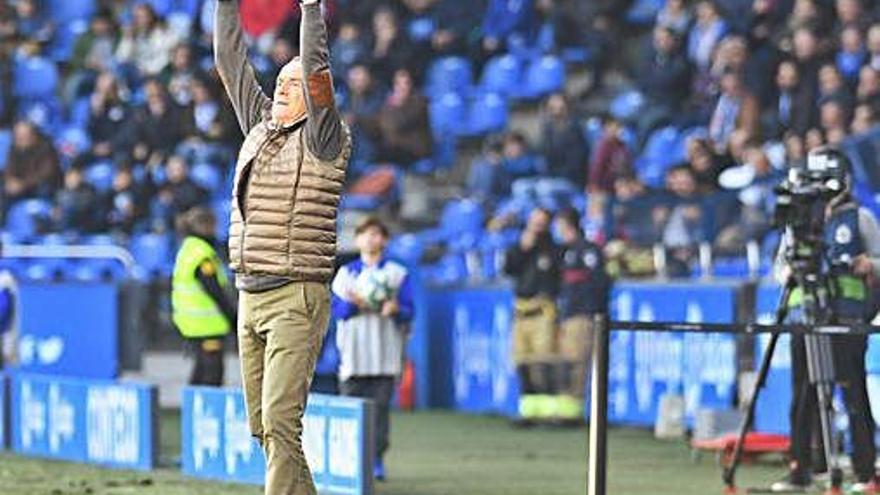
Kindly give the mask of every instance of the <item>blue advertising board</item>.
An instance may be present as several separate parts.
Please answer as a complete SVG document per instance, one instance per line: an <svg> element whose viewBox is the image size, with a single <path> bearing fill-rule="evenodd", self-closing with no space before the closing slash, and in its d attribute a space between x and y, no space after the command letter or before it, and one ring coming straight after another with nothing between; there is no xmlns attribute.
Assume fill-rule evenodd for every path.
<svg viewBox="0 0 880 495"><path fill-rule="evenodd" d="M496 413L514 417L518 412L518 382L515 366L512 360L513 297L510 291L500 291L496 289L458 291L452 301L453 327L453 369L455 406L457 410L474 413Z"/></svg>
<svg viewBox="0 0 880 495"><path fill-rule="evenodd" d="M644 331L640 332L613 332L610 339L609 390L609 422L646 426L655 424L660 398L667 392L684 394L686 418L690 424L699 408L725 408L732 407L736 380L736 341L731 334L708 334L655 333ZM726 284L618 283L612 292L611 319L621 321L676 321L718 323L734 322L736 312L736 285Z"/></svg>
<svg viewBox="0 0 880 495"><path fill-rule="evenodd" d="M259 443L250 434L241 390L200 387L186 387L183 392L182 413L182 468L184 473L191 476L260 485L264 481L265 458ZM373 432L372 419L372 403L359 399L318 394L310 394L303 422L303 447L319 493L331 495L368 495L372 493Z"/></svg>
<svg viewBox="0 0 880 495"><path fill-rule="evenodd" d="M17 373L11 376L11 418L12 448L18 454L97 464L112 467L148 470L155 466L158 451L157 430L158 407L156 386L135 384L96 380L83 380L52 376Z"/></svg>
<svg viewBox="0 0 880 495"><path fill-rule="evenodd" d="M760 392L756 406L754 423L756 431L770 433L789 434L789 412L792 395L791 390L791 370L790 335L782 334L779 338L763 388ZM781 293L780 286L773 284L762 284L757 287L755 305L756 323L771 324L775 323L775 315ZM755 369L759 368L770 340L770 334L760 334L755 340Z"/></svg>
<svg viewBox="0 0 880 495"><path fill-rule="evenodd" d="M18 345L19 369L24 372L78 377L111 379L116 377L118 369L118 345L117 288L112 283L33 283L23 282L20 287L21 313Z"/></svg>
<svg viewBox="0 0 880 495"><path fill-rule="evenodd" d="M434 407L450 407L464 412L516 415L519 392L515 368L511 358L513 311L513 296L509 287L502 285L487 285L471 287L447 288L433 288L427 291L426 304L431 342L431 365L435 371L431 384L432 391L431 402Z"/></svg>

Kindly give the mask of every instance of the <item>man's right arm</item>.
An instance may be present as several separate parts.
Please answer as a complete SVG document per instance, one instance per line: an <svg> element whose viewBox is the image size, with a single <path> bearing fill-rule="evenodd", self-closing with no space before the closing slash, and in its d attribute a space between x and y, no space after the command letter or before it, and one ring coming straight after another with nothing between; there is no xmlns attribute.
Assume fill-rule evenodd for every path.
<svg viewBox="0 0 880 495"><path fill-rule="evenodd" d="M253 66L249 62L239 19L238 0L219 0L216 7L214 37L214 57L217 70L229 96L242 131L246 135L261 119L263 110L272 102L262 91L257 80Z"/></svg>

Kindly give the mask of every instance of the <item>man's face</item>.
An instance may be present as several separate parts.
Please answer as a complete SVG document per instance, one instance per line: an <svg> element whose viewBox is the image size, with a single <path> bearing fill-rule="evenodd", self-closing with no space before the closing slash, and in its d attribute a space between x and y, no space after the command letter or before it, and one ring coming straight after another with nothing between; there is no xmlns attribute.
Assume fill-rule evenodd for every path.
<svg viewBox="0 0 880 495"><path fill-rule="evenodd" d="M371 81L370 73L365 66L360 65L350 68L348 75L348 85L352 92L359 94L365 93L369 88Z"/></svg>
<svg viewBox="0 0 880 495"><path fill-rule="evenodd" d="M13 143L16 148L21 149L29 148L34 145L36 141L36 137L33 126L30 123L20 122L13 127Z"/></svg>
<svg viewBox="0 0 880 495"><path fill-rule="evenodd" d="M573 225L566 219L562 217L558 217L555 222L556 228L561 236L563 241L566 243L570 243L574 242L577 238L577 226Z"/></svg>
<svg viewBox="0 0 880 495"><path fill-rule="evenodd" d="M784 63L779 66L777 77L777 84L780 89L791 89L798 85L798 76L797 67L791 63Z"/></svg>
<svg viewBox="0 0 880 495"><path fill-rule="evenodd" d="M173 157L168 161L166 172L168 181L175 184L183 182L187 177L187 166L179 157Z"/></svg>
<svg viewBox="0 0 880 495"><path fill-rule="evenodd" d="M528 230L535 234L543 234L549 231L551 218L543 210L535 210L530 214L527 225Z"/></svg>
<svg viewBox="0 0 880 495"><path fill-rule="evenodd" d="M272 118L276 123L287 124L293 123L305 115L306 110L303 92L302 75L302 70L299 59L294 59L283 67L278 76L272 103Z"/></svg>
<svg viewBox="0 0 880 495"><path fill-rule="evenodd" d="M866 66L861 69L860 73L858 89L858 94L861 96L869 96L877 93L880 89L880 78L878 78L878 74L874 69L869 66Z"/></svg>
<svg viewBox="0 0 880 495"><path fill-rule="evenodd" d="M356 236L355 242L361 254L373 255L377 255L383 252L387 243L387 239L383 234L380 228L376 227L369 227Z"/></svg>

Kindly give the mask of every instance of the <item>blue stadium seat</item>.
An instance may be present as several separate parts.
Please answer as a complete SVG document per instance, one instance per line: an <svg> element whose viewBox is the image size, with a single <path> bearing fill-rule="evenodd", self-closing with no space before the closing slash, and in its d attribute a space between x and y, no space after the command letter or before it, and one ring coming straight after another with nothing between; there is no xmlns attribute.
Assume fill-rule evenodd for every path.
<svg viewBox="0 0 880 495"><path fill-rule="evenodd" d="M171 12L175 2L174 0L147 0L142 3L150 4L158 15L163 17L168 15Z"/></svg>
<svg viewBox="0 0 880 495"><path fill-rule="evenodd" d="M217 239L224 240L228 239L228 233L231 219L230 216L231 200L226 198L217 200L212 203L211 207L216 219L216 235Z"/></svg>
<svg viewBox="0 0 880 495"><path fill-rule="evenodd" d="M383 200L380 196L376 196L359 194L349 194L351 193L342 195L340 203L340 209L344 210L375 211L383 204Z"/></svg>
<svg viewBox="0 0 880 495"><path fill-rule="evenodd" d="M55 140L56 147L60 155L68 160L72 159L91 148L91 140L86 130L82 127L71 126L60 129Z"/></svg>
<svg viewBox="0 0 880 495"><path fill-rule="evenodd" d="M51 15L53 20L58 24L63 24L79 20L89 20L96 11L96 0L49 0L47 10Z"/></svg>
<svg viewBox="0 0 880 495"><path fill-rule="evenodd" d="M450 201L445 206L441 215L440 223L440 227L444 232L447 239L451 239L464 235L477 235L483 231L484 214L483 209L478 202L468 199Z"/></svg>
<svg viewBox="0 0 880 495"><path fill-rule="evenodd" d="M65 277L75 280L85 282L92 282L104 280L116 280L124 278L126 274L124 267L120 262L109 259L99 259L81 259L64 267Z"/></svg>
<svg viewBox="0 0 880 495"><path fill-rule="evenodd" d="M217 194L221 191L223 180L222 173L219 171L217 166L207 163L196 163L190 170L190 177L194 182L213 194Z"/></svg>
<svg viewBox="0 0 880 495"><path fill-rule="evenodd" d="M463 281L467 278L467 265L464 254L448 254L439 260L436 264L425 267L423 271L426 282L437 284L451 284Z"/></svg>
<svg viewBox="0 0 880 495"><path fill-rule="evenodd" d="M482 74L480 85L482 90L497 93L503 95L510 95L515 93L522 83L522 70L520 62L517 58L510 54L506 54L491 58L484 67Z"/></svg>
<svg viewBox="0 0 880 495"><path fill-rule="evenodd" d="M90 234L92 235L87 235L80 238L79 243L86 245L93 246L114 246L118 244L116 240L112 235L108 234Z"/></svg>
<svg viewBox="0 0 880 495"><path fill-rule="evenodd" d="M53 96L47 96L43 98L22 98L18 100L17 117L20 119L32 122L44 132L51 135L55 134L60 126L61 122L61 104L58 99Z"/></svg>
<svg viewBox="0 0 880 495"><path fill-rule="evenodd" d="M545 55L531 63L527 70L525 87L527 92L522 96L529 98L538 98L560 90L563 88L565 80L565 67L561 60L557 57L550 55Z"/></svg>
<svg viewBox="0 0 880 495"><path fill-rule="evenodd" d="M518 229L509 229L498 232L490 232L481 238L478 247L481 254L481 259L482 277L489 279L493 279L500 275L501 264L505 251L517 242L519 235Z"/></svg>
<svg viewBox="0 0 880 495"><path fill-rule="evenodd" d="M169 236L160 234L148 233L146 234L136 234L131 241L130 250L138 265L152 274L160 274L165 275L170 274L173 266L173 255L171 251L171 244Z"/></svg>
<svg viewBox="0 0 880 495"><path fill-rule="evenodd" d="M712 269L712 274L716 277L741 278L748 277L749 273L748 260L744 257L733 257L731 258L720 258L713 260Z"/></svg>
<svg viewBox="0 0 880 495"><path fill-rule="evenodd" d="M476 136L492 132L500 131L506 128L509 118L507 102L503 97L496 93L487 93L477 95L470 108L468 114L468 121L467 125L468 135Z"/></svg>
<svg viewBox="0 0 880 495"><path fill-rule="evenodd" d="M59 75L55 63L48 59L40 57L28 57L17 60L14 69L14 95L20 98L40 99L51 97L54 93L57 87Z"/></svg>
<svg viewBox="0 0 880 495"><path fill-rule="evenodd" d="M626 20L629 24L637 26L648 26L654 23L658 12L665 5L665 0L636 0L629 10L626 14Z"/></svg>
<svg viewBox="0 0 880 495"><path fill-rule="evenodd" d="M65 62L69 60L73 54L73 50L76 42L79 37L88 30L88 22L83 19L75 19L74 21L59 25L49 48L49 57L56 62Z"/></svg>
<svg viewBox="0 0 880 495"><path fill-rule="evenodd" d="M407 32L409 36L413 41L418 42L429 40L433 34L435 27L434 21L429 17L416 17L409 22L407 26Z"/></svg>
<svg viewBox="0 0 880 495"><path fill-rule="evenodd" d="M171 8L172 12L187 14L191 18L195 19L199 12L200 6L202 0L171 0Z"/></svg>
<svg viewBox="0 0 880 495"><path fill-rule="evenodd" d="M462 57L445 57L437 60L432 63L428 70L426 89L426 94L432 98L439 97L450 92L465 95L472 85L472 67L470 61Z"/></svg>
<svg viewBox="0 0 880 495"><path fill-rule="evenodd" d="M26 280L40 282L47 282L52 280L60 275L59 269L41 261L29 261L23 265L23 275Z"/></svg>
<svg viewBox="0 0 880 495"><path fill-rule="evenodd" d="M636 168L642 180L649 186L659 186L663 183L666 171L672 166L683 161L684 157L678 155L681 145L682 135L676 127L669 126L654 131L649 138L642 154L636 161Z"/></svg>
<svg viewBox="0 0 880 495"><path fill-rule="evenodd" d="M5 168L10 148L11 150L12 140L12 136L11 131L4 129L0 129L0 172Z"/></svg>
<svg viewBox="0 0 880 495"><path fill-rule="evenodd" d="M71 264L64 277L75 281L86 282L96 282L102 280L102 273L99 267L91 263L84 263L80 262L80 263Z"/></svg>
<svg viewBox="0 0 880 495"><path fill-rule="evenodd" d="M77 127L84 127L88 125L90 118L90 104L89 97L81 97L71 103L69 107L68 117L67 120L69 125Z"/></svg>
<svg viewBox="0 0 880 495"><path fill-rule="evenodd" d="M387 248L388 256L412 267L417 267L425 250L425 244L422 238L415 234L404 234L392 239L389 243Z"/></svg>
<svg viewBox="0 0 880 495"><path fill-rule="evenodd" d="M459 95L455 93L446 93L439 97L432 100L430 104L430 115L432 131L435 135L440 134L446 134L461 135L465 131L463 123L466 122L467 113L463 98Z"/></svg>
<svg viewBox="0 0 880 495"><path fill-rule="evenodd" d="M181 38L186 38L190 36L192 28L192 17L185 13L181 12L171 12L166 19L166 23L170 31Z"/></svg>
<svg viewBox="0 0 880 495"><path fill-rule="evenodd" d="M84 176L86 181L94 187L99 192L108 192L112 187L115 171L112 161L101 161L89 166L85 171Z"/></svg>
<svg viewBox="0 0 880 495"><path fill-rule="evenodd" d="M14 203L10 208L7 214L6 223L6 230L12 234L22 239L26 239L34 236L37 232L39 222L50 217L52 210L52 206L51 202L40 199L29 199Z"/></svg>
<svg viewBox="0 0 880 495"><path fill-rule="evenodd" d="M643 95L635 89L631 89L623 92L614 97L609 107L609 113L619 120L628 121L634 120L644 106L645 102Z"/></svg>

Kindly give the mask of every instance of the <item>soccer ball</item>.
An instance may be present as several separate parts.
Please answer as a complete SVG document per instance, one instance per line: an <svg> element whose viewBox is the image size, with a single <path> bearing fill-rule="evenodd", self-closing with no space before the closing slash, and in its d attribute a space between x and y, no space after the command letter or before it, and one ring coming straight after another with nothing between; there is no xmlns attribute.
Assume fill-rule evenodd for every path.
<svg viewBox="0 0 880 495"><path fill-rule="evenodd" d="M382 304L391 298L393 292L390 283L387 273L379 270L366 270L359 275L355 283L355 290L358 296L369 306L373 309L379 309Z"/></svg>

